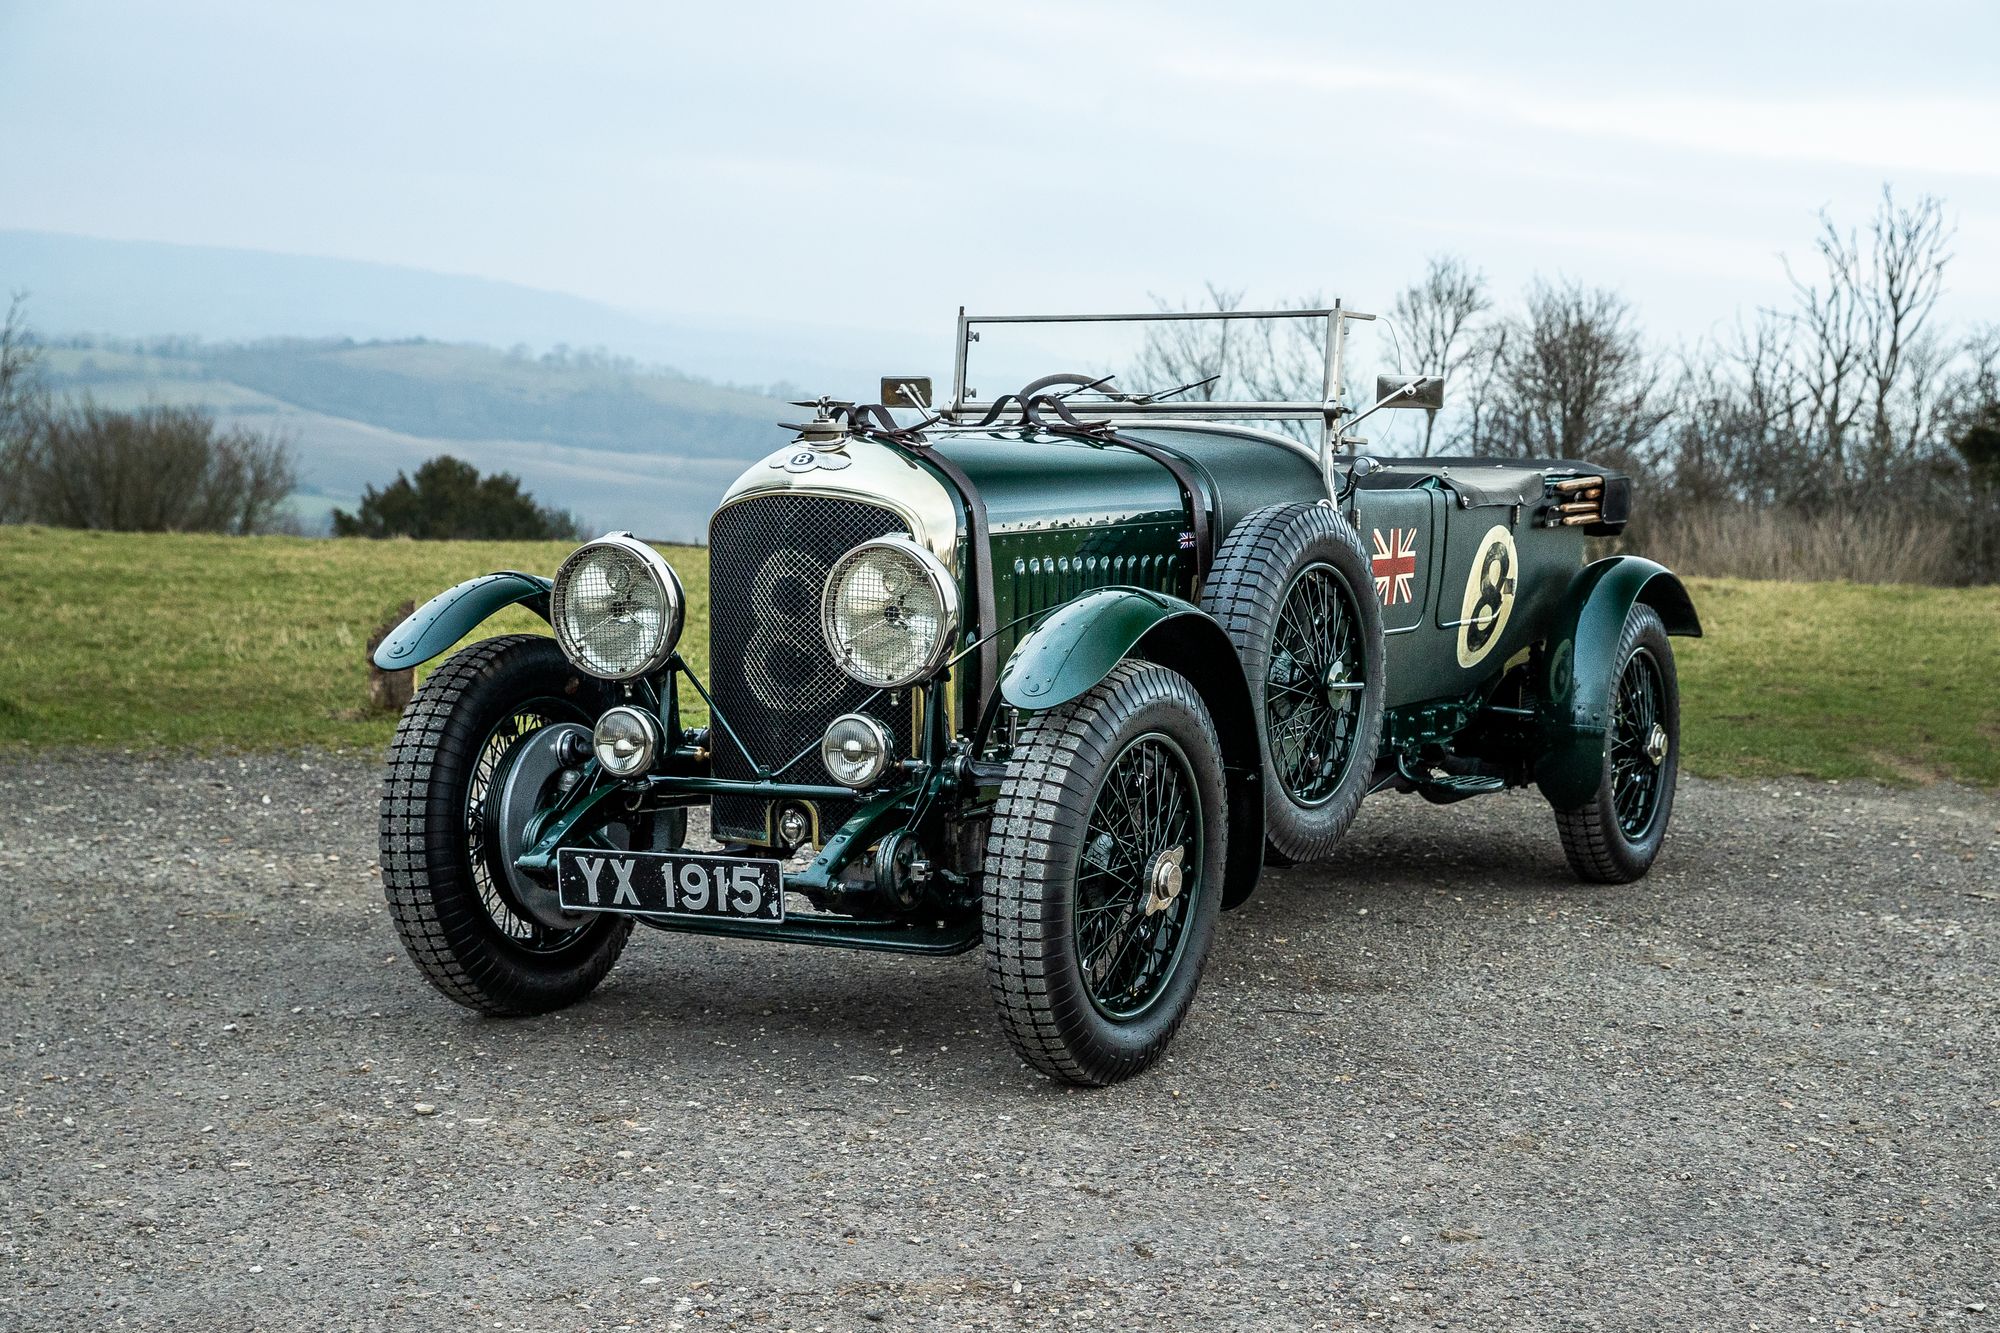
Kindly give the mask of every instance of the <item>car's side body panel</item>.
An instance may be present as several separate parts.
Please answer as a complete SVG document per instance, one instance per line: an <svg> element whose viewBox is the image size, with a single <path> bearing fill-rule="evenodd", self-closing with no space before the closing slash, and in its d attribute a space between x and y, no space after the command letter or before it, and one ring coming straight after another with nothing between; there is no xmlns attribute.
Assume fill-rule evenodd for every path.
<svg viewBox="0 0 2000 1333"><path fill-rule="evenodd" d="M1223 426L1169 426L1164 424L1123 428L1119 433L1170 450L1186 461L1205 484L1215 521L1217 545L1248 514L1274 504L1317 501L1328 496L1316 457L1306 447L1270 433Z"/></svg>
<svg viewBox="0 0 2000 1333"><path fill-rule="evenodd" d="M1447 530L1445 493L1430 488L1364 492L1357 496L1350 515L1376 573L1375 590L1382 605L1384 637L1385 704L1391 706L1452 691L1458 684L1456 674L1432 669L1438 635L1434 623L1446 583L1445 566Z"/></svg>
<svg viewBox="0 0 2000 1333"><path fill-rule="evenodd" d="M1436 701L1464 699L1488 686L1531 645L1545 640L1571 581L1583 563L1587 529L1550 522L1557 499L1549 494L1552 485L1577 473L1601 471L1569 460L1485 460L1438 458L1390 463L1363 477L1353 492L1348 512L1373 557L1384 614L1387 708L1404 709Z"/></svg>
<svg viewBox="0 0 2000 1333"><path fill-rule="evenodd" d="M1015 431L952 432L932 442L969 479L986 514L994 584L997 654L1004 661L1043 613L1093 589L1121 585L1185 596L1188 580L1180 540L1188 520L1173 477L1153 459L1112 445ZM984 701L961 701L974 716Z"/></svg>

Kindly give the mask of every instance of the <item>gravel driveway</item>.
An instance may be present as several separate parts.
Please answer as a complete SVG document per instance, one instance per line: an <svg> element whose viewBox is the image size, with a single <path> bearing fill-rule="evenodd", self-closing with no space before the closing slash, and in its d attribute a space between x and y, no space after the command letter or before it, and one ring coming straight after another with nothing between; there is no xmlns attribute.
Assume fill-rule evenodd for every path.
<svg viewBox="0 0 2000 1333"><path fill-rule="evenodd" d="M1441 809L1390 796L1370 802L1336 864L1271 874L1251 905L1228 916L1194 1015L1165 1066L1108 1092L1070 1092L1029 1074L995 1031L978 955L939 962L641 934L591 1002L545 1020L485 1021L436 996L401 954L378 896L372 762L360 756L0 762L0 873L10 909L0 930L8 1130L0 1179L0 1326L26 1328L909 1328L952 1327L1603 1329L2000 1328L2000 801L1979 793L1819 784L1688 784L1659 870L1638 887L1584 888L1569 881L1546 810L1526 793Z"/></svg>

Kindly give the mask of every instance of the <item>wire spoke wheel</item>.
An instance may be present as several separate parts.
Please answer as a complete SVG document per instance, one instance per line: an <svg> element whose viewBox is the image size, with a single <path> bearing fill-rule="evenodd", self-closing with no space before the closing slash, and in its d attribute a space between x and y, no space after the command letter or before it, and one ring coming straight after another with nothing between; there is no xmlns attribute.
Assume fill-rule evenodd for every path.
<svg viewBox="0 0 2000 1333"><path fill-rule="evenodd" d="M572 705L549 697L525 700L493 726L481 745L469 775L463 813L464 840L472 879L483 908L496 929L518 946L531 952L555 952L570 946L588 927L588 922L569 929L555 929L537 921L516 899L498 859L517 855L521 849L496 845L496 824L490 806L497 798L496 782L515 749L545 727L562 721L589 725L591 720Z"/></svg>
<svg viewBox="0 0 2000 1333"><path fill-rule="evenodd" d="M1115 759L1095 800L1086 828L1080 864L1074 926L1076 951L1087 994L1105 1016L1121 1022L1140 1015L1158 998L1178 959L1200 885L1202 842L1197 792L1187 756L1170 737L1151 732L1132 741Z"/></svg>
<svg viewBox="0 0 2000 1333"><path fill-rule="evenodd" d="M1346 832L1371 786L1383 722L1385 685L1382 607L1373 579L1373 565L1351 521L1326 503L1286 503L1255 510L1233 526L1202 589L1202 603L1230 638L1244 671L1262 751L1261 795L1267 860L1279 864L1310 862L1328 856Z"/></svg>
<svg viewBox="0 0 2000 1333"><path fill-rule="evenodd" d="M1350 588L1329 564L1313 564L1300 571L1282 603L1273 637L1265 683L1266 732L1273 769L1286 794L1303 807L1323 804L1336 793L1353 762L1362 715L1362 696L1366 688L1366 663L1358 632L1359 618Z"/></svg>
<svg viewBox="0 0 2000 1333"><path fill-rule="evenodd" d="M1633 841L1645 836L1658 809L1661 765L1665 756L1660 746L1659 727L1663 689L1659 665L1643 646L1628 658L1616 688L1610 750L1612 800L1620 830Z"/></svg>
<svg viewBox="0 0 2000 1333"><path fill-rule="evenodd" d="M1630 608L1608 671L1601 677L1606 720L1603 747L1597 756L1598 788L1585 800L1555 807L1557 825L1567 860L1580 879L1598 883L1630 883L1645 875L1660 852L1671 817L1677 783L1679 735L1679 691L1672 650L1661 616L1643 602Z"/></svg>
<svg viewBox="0 0 2000 1333"><path fill-rule="evenodd" d="M1134 1076L1158 1060L1189 1012L1215 934L1229 862L1228 793L1219 737L1204 699L1189 679L1161 664L1127 660L1088 692L1030 717L1009 760L987 842L981 925L989 981L1004 1032L1026 1062L1054 1078L1084 1086L1101 1086Z"/></svg>
<svg viewBox="0 0 2000 1333"><path fill-rule="evenodd" d="M528 879L513 865L536 819L568 780L554 755L555 727L586 729L610 699L609 691L575 671L551 637L522 634L485 639L456 652L426 678L399 723L385 764L380 811L384 897L400 940L422 974L450 999L482 1012L512 1015L546 1013L573 1003L591 992L614 966L633 930L633 919L609 913L573 921L523 897ZM598 834L610 845L634 830L615 823Z"/></svg>

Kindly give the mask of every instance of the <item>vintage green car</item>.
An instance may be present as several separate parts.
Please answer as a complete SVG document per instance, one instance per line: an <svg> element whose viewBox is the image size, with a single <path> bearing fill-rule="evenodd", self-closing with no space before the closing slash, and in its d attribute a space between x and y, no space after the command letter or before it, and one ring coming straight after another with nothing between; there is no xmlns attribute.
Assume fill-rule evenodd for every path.
<svg viewBox="0 0 2000 1333"><path fill-rule="evenodd" d="M681 655L685 593L667 559L626 533L582 544L551 578L502 571L442 592L384 639L376 665L403 670L440 654L500 608L521 602L555 630L476 641L430 673L396 730L381 798L382 869L390 911L412 958L445 995L488 1013L545 1012L585 997L616 962L636 922L666 931L944 955L980 948L1005 1031L1031 1066L1070 1083L1109 1084L1155 1061L1187 1014L1223 912L1253 894L1263 868L1328 857L1369 793L1392 789L1443 802L1532 783L1546 796L1571 867L1589 881L1629 881L1647 873L1669 825L1678 765L1678 699L1670 635L1701 633L1684 585L1661 565L1625 554L1585 563L1586 539L1623 530L1630 479L1585 461L1488 458L1371 459L1352 430L1377 408L1438 405L1437 378L1383 379L1367 412L1343 409L1340 375L1348 321L1369 317L1338 307L1194 317L1323 320L1325 394L1302 402L1183 401L1082 375L1052 375L991 403L967 395L966 359L983 325L1067 322L1055 316L959 317L954 389L934 411L925 380L884 380L884 405L825 403L792 443L746 471L710 520L708 679ZM687 849L690 807L707 806L712 850ZM1241 421L1312 422L1313 442Z"/></svg>

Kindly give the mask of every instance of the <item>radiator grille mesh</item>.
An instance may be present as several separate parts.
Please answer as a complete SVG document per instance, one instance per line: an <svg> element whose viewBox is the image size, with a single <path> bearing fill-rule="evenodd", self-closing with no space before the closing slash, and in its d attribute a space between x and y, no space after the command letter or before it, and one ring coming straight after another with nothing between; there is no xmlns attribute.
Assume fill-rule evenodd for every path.
<svg viewBox="0 0 2000 1333"><path fill-rule="evenodd" d="M867 705L892 730L899 752L908 754L911 729L907 709L889 710L872 688L854 681L839 669L825 647L820 630L821 599L830 565L853 546L875 537L910 531L898 514L878 506L830 497L778 494L744 499L717 512L710 527L710 687L717 707L748 751L784 781L829 782L818 757L818 741L833 718ZM767 801L717 796L712 811L714 834L727 841L762 842L767 838ZM714 776L735 779L755 776L748 759L717 729L712 745ZM828 835L854 809L852 800L819 803L820 836Z"/></svg>

